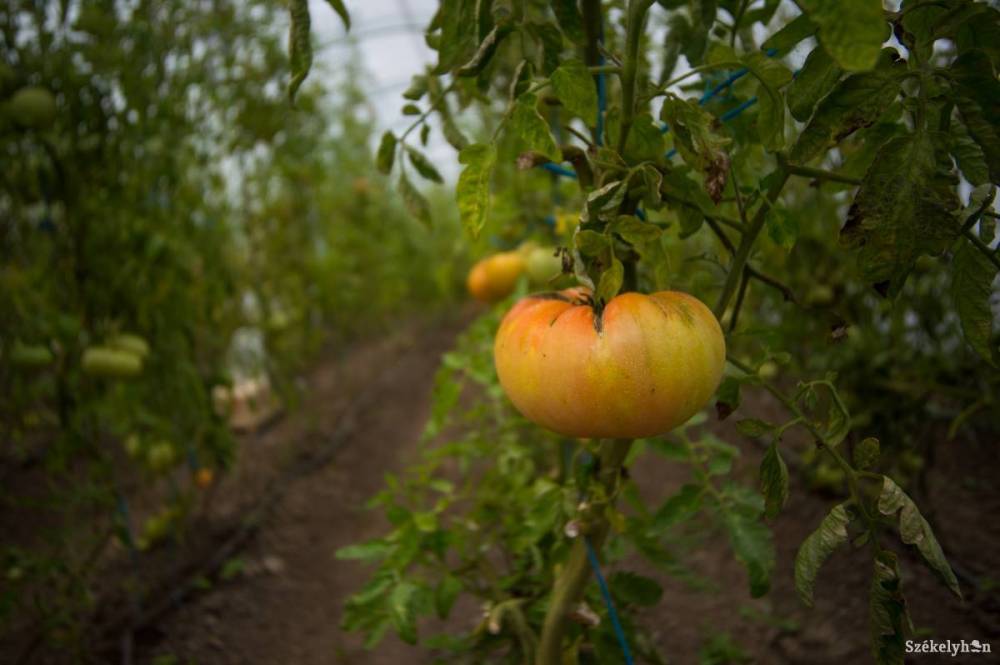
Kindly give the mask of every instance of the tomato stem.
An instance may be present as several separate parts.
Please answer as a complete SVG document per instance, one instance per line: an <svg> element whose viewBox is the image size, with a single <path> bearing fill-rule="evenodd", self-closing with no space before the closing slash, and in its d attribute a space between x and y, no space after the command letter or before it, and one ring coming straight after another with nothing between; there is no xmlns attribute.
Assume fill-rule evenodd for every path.
<svg viewBox="0 0 1000 665"><path fill-rule="evenodd" d="M564 636L570 621L569 615L582 597L590 576L586 545L582 536L576 538L564 567L555 582L543 626L535 661L535 665L561 665ZM603 440L600 445L599 465L596 479L602 488L609 504L616 495L621 474L622 465L633 443L630 439ZM586 536L596 552L600 552L609 530L609 524L603 510L596 507L591 512L593 516Z"/></svg>

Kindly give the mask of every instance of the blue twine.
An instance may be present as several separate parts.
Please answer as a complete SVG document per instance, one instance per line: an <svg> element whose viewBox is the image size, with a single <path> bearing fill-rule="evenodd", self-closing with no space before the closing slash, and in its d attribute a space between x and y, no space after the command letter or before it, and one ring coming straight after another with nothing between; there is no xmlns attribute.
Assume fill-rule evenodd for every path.
<svg viewBox="0 0 1000 665"><path fill-rule="evenodd" d="M597 555L588 539L584 536L584 541L589 562L593 570L609 614L613 629L622 651L626 665L633 665L633 661L625 634L621 624L607 584L601 570Z"/></svg>

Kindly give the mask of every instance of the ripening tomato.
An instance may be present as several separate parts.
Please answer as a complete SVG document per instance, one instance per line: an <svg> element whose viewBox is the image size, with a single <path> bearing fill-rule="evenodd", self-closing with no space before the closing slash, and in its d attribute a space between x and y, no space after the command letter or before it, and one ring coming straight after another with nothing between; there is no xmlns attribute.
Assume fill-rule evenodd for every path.
<svg viewBox="0 0 1000 665"><path fill-rule="evenodd" d="M681 292L665 291L652 294L626 293L616 296L597 315L588 289L577 288L527 297L516 304L504 318L495 339L494 358L501 385L519 411L534 422L565 436L592 438L637 438L662 434L687 421L707 403L720 383L725 361L725 340L719 324L712 312L699 300Z"/></svg>
<svg viewBox="0 0 1000 665"><path fill-rule="evenodd" d="M518 251L498 253L483 259L474 265L468 276L467 287L470 294L475 298L483 302L492 303L499 301L511 293L515 288L517 280L524 270L525 266L524 259Z"/></svg>

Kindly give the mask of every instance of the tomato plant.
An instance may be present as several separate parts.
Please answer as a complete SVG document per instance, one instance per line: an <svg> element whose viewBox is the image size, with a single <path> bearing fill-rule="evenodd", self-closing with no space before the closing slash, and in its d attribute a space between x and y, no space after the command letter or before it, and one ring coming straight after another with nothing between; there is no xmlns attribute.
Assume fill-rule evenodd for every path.
<svg viewBox="0 0 1000 665"><path fill-rule="evenodd" d="M956 391L951 432L995 400L1000 352L989 299L1000 262L995 246L994 188L1000 171L997 117L1000 12L985 2L910 2L885 10L879 1L803 2L601 0L443 0L425 34L438 59L403 95L418 117L403 134L384 133L376 157L382 172L397 172L399 192L418 217L427 209L409 174L436 179L411 136L434 125L459 154L456 200L466 234L510 248L528 239L559 244L565 271L590 297L579 331L559 329L557 310L569 305L544 294L514 305L505 325L496 310L478 320L440 372L426 458L375 498L394 527L384 538L346 548L339 555L378 564L372 580L348 603L344 624L376 641L391 627L407 642L418 641L417 615L448 615L460 593L484 602L483 622L470 631L427 639L424 644L475 662L620 662L629 645L647 662L663 662L633 614L661 596L655 581L621 570L611 579L610 594L624 613L601 621L591 608L606 604L589 583L597 560L617 560L631 550L669 569L669 527L696 517L721 528L747 573L750 596L765 595L775 574L793 575L801 600L809 606L824 561L843 547L871 570L871 651L877 663L902 663L908 620L899 550L912 547L947 588L960 597L959 583L938 541L894 466L906 457L906 427L894 417L964 372L975 388ZM636 376L595 388L607 366L643 367L591 324L622 301L637 302L667 288L708 301L725 334L726 373L716 393L716 418L729 418L748 391L764 391L787 413L782 423L749 416L737 423L741 434L766 443L756 488L739 483L730 474L739 449L702 428L706 417L654 401L635 394ZM779 519L790 494L787 434L803 430L812 444L803 457L812 479L845 494L798 549L794 570L777 570L769 520ZM655 453L690 466L692 481L659 507L649 508L624 470L641 455ZM716 389L706 362L663 370L666 384ZM696 328L683 337L644 340L665 356L720 333ZM543 334L549 364L527 361L534 325ZM552 434L643 437L563 440ZM458 462L461 480L447 474L448 462ZM529 423L511 408L508 398L537 423ZM555 205L562 224L545 225ZM655 425L627 427L633 416ZM497 367L489 358L496 333Z"/></svg>

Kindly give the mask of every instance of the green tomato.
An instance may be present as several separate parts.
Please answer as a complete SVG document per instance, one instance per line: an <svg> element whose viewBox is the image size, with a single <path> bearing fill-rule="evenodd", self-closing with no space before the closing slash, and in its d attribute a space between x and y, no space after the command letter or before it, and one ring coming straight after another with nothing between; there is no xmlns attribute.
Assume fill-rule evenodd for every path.
<svg viewBox="0 0 1000 665"><path fill-rule="evenodd" d="M120 351L124 351L139 356L142 360L148 356L150 349L149 345L145 339L138 335L127 333L123 333L108 340L107 345L111 348Z"/></svg>
<svg viewBox="0 0 1000 665"><path fill-rule="evenodd" d="M142 443L140 437L136 434L132 433L123 441L123 446L128 456L132 459L138 459L142 452Z"/></svg>
<svg viewBox="0 0 1000 665"><path fill-rule="evenodd" d="M147 453L146 461L150 469L155 472L160 473L167 471L175 464L177 457L174 447L169 441L162 441L151 446Z"/></svg>
<svg viewBox="0 0 1000 665"><path fill-rule="evenodd" d="M530 250L526 259L526 270L529 277L532 282L539 285L544 285L562 272L562 259L556 255L553 248L536 247Z"/></svg>
<svg viewBox="0 0 1000 665"><path fill-rule="evenodd" d="M805 301L807 305L817 306L828 305L832 303L834 299L834 292L832 288L825 284L815 284L809 291L806 296Z"/></svg>
<svg viewBox="0 0 1000 665"><path fill-rule="evenodd" d="M762 378L766 380L773 379L778 373L778 365L772 361L767 361L760 366L757 373Z"/></svg>
<svg viewBox="0 0 1000 665"><path fill-rule="evenodd" d="M85 349L82 358L82 368L85 373L94 376L114 378L126 378L138 375L142 370L142 358L134 353L108 347L95 346Z"/></svg>
<svg viewBox="0 0 1000 665"><path fill-rule="evenodd" d="M54 358L52 352L47 346L39 344L30 345L17 341L12 346L9 353L9 358L12 365L19 367L33 369L47 366L53 362Z"/></svg>
<svg viewBox="0 0 1000 665"><path fill-rule="evenodd" d="M48 129L55 121L57 110L55 99L51 92L44 88L31 86L22 88L15 93L7 104L7 115L18 125L23 128L41 130Z"/></svg>

